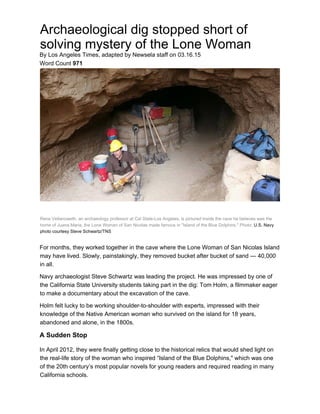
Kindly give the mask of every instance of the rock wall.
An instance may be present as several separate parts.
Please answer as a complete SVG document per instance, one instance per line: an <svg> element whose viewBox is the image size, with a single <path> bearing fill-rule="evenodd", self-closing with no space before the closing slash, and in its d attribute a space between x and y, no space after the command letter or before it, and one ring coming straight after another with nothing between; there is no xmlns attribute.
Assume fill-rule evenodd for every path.
<svg viewBox="0 0 320 414"><path fill-rule="evenodd" d="M82 128L81 130L74 133L71 138L63 141L58 145L54 145L41 152L41 180L40 191L42 192L49 185L61 177L64 172L69 168L77 166L80 161L87 160L92 160L95 155L107 152L107 146L104 139L105 121L98 120L95 125Z"/></svg>
<svg viewBox="0 0 320 414"><path fill-rule="evenodd" d="M41 125L41 138L40 142L41 156L41 188L45 187L51 183L57 175L57 167L66 168L69 162L66 154L71 152L68 148L69 143L74 148L76 136L82 143L86 141L81 132L81 128L87 125L96 116L105 117L105 127L108 127L108 115L119 105L130 100L138 98L148 92L170 87L188 85L203 88L220 96L231 108L236 116L236 121L225 138L228 146L232 137L237 132L243 132L259 127L267 128L279 146L279 69L273 69L42 69L40 73ZM99 137L91 137L91 142L95 142ZM63 160L56 160L63 153Z"/></svg>

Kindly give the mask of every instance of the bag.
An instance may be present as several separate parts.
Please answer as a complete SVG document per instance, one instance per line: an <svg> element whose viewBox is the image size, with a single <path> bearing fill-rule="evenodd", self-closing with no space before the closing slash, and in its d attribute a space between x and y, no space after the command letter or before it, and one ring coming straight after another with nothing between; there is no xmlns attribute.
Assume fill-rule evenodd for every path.
<svg viewBox="0 0 320 414"><path fill-rule="evenodd" d="M162 107L163 111L163 117L171 117L172 115L172 107Z"/></svg>
<svg viewBox="0 0 320 414"><path fill-rule="evenodd" d="M149 114L152 120L159 119L163 118L163 108L161 107L154 107L150 109Z"/></svg>
<svg viewBox="0 0 320 414"><path fill-rule="evenodd" d="M263 159L270 159L274 157L279 157L278 153L275 147L275 143L273 138L269 135L267 131L259 128L247 133L239 134L235 137L232 143L232 148L233 148L247 155L251 158L259 161Z"/></svg>
<svg viewBox="0 0 320 414"><path fill-rule="evenodd" d="M280 179L269 175L263 175L264 178L257 181L254 185L251 192L251 201L280 201Z"/></svg>

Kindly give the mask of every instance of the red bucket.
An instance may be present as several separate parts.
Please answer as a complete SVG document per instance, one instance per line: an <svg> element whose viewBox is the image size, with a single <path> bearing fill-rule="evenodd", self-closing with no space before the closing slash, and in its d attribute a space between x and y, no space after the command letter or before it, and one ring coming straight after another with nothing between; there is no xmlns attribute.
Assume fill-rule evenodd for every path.
<svg viewBox="0 0 320 414"><path fill-rule="evenodd" d="M85 161L79 162L78 165L80 171L88 171L92 166L92 162L87 160Z"/></svg>
<svg viewBox="0 0 320 414"><path fill-rule="evenodd" d="M100 181L107 181L108 175L107 169L105 168L96 168L95 170L97 174Z"/></svg>
<svg viewBox="0 0 320 414"><path fill-rule="evenodd" d="M118 137L118 132L116 128L108 128L106 131L106 136L110 139L114 139Z"/></svg>

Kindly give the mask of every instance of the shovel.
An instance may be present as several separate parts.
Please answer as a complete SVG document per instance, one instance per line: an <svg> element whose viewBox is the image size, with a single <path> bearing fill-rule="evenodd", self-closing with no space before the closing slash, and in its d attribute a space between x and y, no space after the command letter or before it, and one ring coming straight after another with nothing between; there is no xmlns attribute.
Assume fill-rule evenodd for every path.
<svg viewBox="0 0 320 414"><path fill-rule="evenodd" d="M136 124L135 123L132 127L132 128L134 135L134 151L133 155L135 159L136 163L140 163L141 161L141 156L137 151L137 135L139 130L139 126Z"/></svg>
<svg viewBox="0 0 320 414"><path fill-rule="evenodd" d="M150 155L149 147L148 136L147 132L145 114L144 109L142 109L142 113L144 130L146 145L146 154L144 158L145 163L146 165L151 164L154 162L154 159L152 155Z"/></svg>
<svg viewBox="0 0 320 414"><path fill-rule="evenodd" d="M164 156L166 157L165 160L168 160L169 159L168 154L164 145L161 138L155 125L151 117L150 116L150 121L153 127L157 137L159 141L163 151L164 151Z"/></svg>
<svg viewBox="0 0 320 414"><path fill-rule="evenodd" d="M156 151L153 156L155 164L163 164L168 158L166 154L164 153L159 152L157 145L156 140L153 134L152 125L151 127L150 119L151 119L148 113L145 112L145 114L148 124L154 147Z"/></svg>

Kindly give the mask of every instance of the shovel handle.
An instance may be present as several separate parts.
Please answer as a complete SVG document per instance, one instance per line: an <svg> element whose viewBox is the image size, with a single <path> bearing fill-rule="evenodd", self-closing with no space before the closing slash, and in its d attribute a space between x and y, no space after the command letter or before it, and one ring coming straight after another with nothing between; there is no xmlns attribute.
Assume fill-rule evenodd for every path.
<svg viewBox="0 0 320 414"><path fill-rule="evenodd" d="M134 135L134 152L137 153L137 136L139 129L139 128L138 124L134 124L133 123L132 128Z"/></svg>
<svg viewBox="0 0 320 414"><path fill-rule="evenodd" d="M167 154L167 152L163 144L162 139L161 139L157 129L154 123L153 122L152 118L149 115L150 121L153 127L159 141L164 152Z"/></svg>
<svg viewBox="0 0 320 414"><path fill-rule="evenodd" d="M143 123L145 136L146 146L147 147L149 143L148 142L147 130L146 126L146 122L145 117L144 108L142 108L142 109L141 113L142 111Z"/></svg>
<svg viewBox="0 0 320 414"><path fill-rule="evenodd" d="M156 148L156 141L153 134L152 129L152 125L151 127L150 121L151 117L150 119L149 114L148 115L146 111L145 114L149 128L153 143L153 144Z"/></svg>

